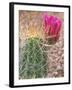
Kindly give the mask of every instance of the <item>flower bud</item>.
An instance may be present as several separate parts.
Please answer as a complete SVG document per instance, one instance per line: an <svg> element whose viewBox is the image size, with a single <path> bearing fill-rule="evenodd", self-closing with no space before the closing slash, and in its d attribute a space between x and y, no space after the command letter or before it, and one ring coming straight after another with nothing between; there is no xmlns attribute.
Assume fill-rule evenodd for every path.
<svg viewBox="0 0 72 90"><path fill-rule="evenodd" d="M55 42L59 39L61 27L62 23L60 19L58 17L54 16L48 16L46 13L46 16L45 14L43 18L44 22L44 27L45 37L48 38L48 39L50 43L48 44L57 43Z"/></svg>

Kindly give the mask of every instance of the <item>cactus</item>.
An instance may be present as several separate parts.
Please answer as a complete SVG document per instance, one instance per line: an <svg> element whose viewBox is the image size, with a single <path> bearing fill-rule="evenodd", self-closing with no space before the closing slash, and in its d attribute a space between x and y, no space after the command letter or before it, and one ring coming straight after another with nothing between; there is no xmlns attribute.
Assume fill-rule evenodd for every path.
<svg viewBox="0 0 72 90"><path fill-rule="evenodd" d="M20 78L19 76L20 79L24 79L39 78L43 78L47 76L48 72L48 65L47 56L45 52L43 52L42 45L41 46L42 40L41 39L34 37L30 38L26 41L26 44L23 51L24 51L23 55L23 59L21 63L20 64L19 70L19 74Z"/></svg>

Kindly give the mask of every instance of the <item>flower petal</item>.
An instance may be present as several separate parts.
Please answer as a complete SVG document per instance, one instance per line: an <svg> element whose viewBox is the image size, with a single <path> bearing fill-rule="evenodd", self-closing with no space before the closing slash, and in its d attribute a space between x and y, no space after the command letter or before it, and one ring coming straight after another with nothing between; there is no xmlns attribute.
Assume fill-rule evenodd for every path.
<svg viewBox="0 0 72 90"><path fill-rule="evenodd" d="M56 29L56 33L57 35L60 31L62 23L61 20L58 20L56 21L57 25Z"/></svg>

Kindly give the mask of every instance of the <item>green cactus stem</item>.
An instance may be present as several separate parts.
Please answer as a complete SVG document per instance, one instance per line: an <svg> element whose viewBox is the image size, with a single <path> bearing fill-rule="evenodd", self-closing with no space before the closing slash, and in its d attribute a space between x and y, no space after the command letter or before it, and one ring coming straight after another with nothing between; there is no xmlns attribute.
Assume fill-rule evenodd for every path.
<svg viewBox="0 0 72 90"><path fill-rule="evenodd" d="M23 59L21 63L20 62L19 73L19 78L22 79L26 79L39 78L43 78L47 77L48 71L48 62L46 53L44 53L42 48L41 43L42 42L41 39L33 37L34 38L29 38L26 42L26 44L24 48Z"/></svg>

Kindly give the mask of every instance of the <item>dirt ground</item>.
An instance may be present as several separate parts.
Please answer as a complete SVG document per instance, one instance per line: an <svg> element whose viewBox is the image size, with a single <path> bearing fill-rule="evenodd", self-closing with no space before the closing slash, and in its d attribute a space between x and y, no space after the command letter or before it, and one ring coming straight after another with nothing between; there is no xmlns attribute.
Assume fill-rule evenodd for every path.
<svg viewBox="0 0 72 90"><path fill-rule="evenodd" d="M48 15L52 15L56 16L62 20L62 26L59 39L56 43L57 44L55 44L51 46L49 51L47 52L48 58L48 76L46 77L52 77L50 78L55 77L63 77L64 75L64 29L63 25L64 19L64 13L60 12L48 12ZM19 26L20 30L19 34L20 38L20 48L22 48L24 46L25 40L28 36L29 38L29 35L31 35L29 30L38 30L36 31L39 32L34 35L38 34L41 38L45 37L43 35L43 22L42 24L43 20L42 22L43 13L45 12L34 12L30 11L32 12L26 11L21 11L20 9L19 14ZM36 32L32 31L33 34Z"/></svg>

